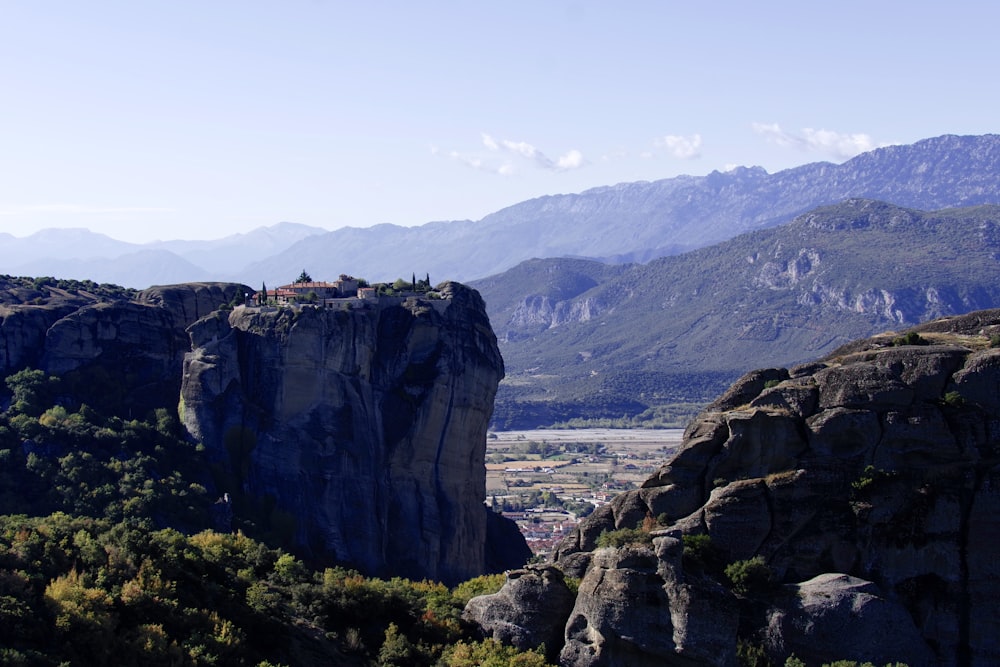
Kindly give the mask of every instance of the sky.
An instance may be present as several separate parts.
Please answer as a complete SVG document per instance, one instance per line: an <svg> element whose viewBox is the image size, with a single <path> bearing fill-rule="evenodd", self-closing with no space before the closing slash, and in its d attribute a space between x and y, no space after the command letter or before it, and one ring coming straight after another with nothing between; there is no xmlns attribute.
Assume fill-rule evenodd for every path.
<svg viewBox="0 0 1000 667"><path fill-rule="evenodd" d="M811 162L841 162L869 149L947 134L984 134L998 132L996 25L1000 24L1000 3L846 0L834 3L541 0L466 1L180 0L0 0L0 231L22 237L44 228L87 228L128 242L218 238L286 221L330 229L386 223L409 226L440 220L474 220L527 199L631 181L646 181L758 165L772 172Z"/></svg>

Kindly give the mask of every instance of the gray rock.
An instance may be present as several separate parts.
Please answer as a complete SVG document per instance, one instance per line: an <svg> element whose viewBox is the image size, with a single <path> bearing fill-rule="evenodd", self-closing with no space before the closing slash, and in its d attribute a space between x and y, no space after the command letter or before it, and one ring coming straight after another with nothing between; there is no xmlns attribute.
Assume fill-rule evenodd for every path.
<svg viewBox="0 0 1000 667"><path fill-rule="evenodd" d="M615 500L618 509L583 521L575 533L586 536L615 525L615 518L647 508L669 524L655 532L658 580L672 607L686 609L693 579L676 556L683 535L706 534L728 562L761 556L779 581L796 582L821 577L787 596L748 598L738 612L741 638L755 643L768 635L773 659L780 662L792 651L813 663L849 659L943 665L1000 663L1000 627L993 609L1000 590L1000 466L996 462L1000 447L1000 353L987 347L998 329L996 310L921 326L921 335L936 345L885 347L891 335L850 344L821 362L797 367L789 378L774 370L748 376L689 425L677 454L639 488ZM635 550L595 551L587 541L567 541L557 549L557 564L589 563L574 614L567 627L566 664L673 664L665 657L680 644L634 638L652 633L652 625L666 626L644 577L653 564L637 567ZM714 628L688 622L692 645L718 640ZM773 610L766 623L753 611L770 599ZM764 374L780 381L764 389ZM636 609L626 609L622 600L630 595ZM670 633L683 624L675 616ZM595 590L609 598L602 604Z"/></svg>
<svg viewBox="0 0 1000 667"><path fill-rule="evenodd" d="M874 583L840 573L828 573L798 584L787 585L784 596L768 613L766 643L773 655L783 657L793 653L808 664L827 662L831 654L846 660L865 661L880 664L902 662L912 666L933 664L936 658L918 631L911 616L903 606L885 597Z"/></svg>
<svg viewBox="0 0 1000 667"><path fill-rule="evenodd" d="M508 572L506 581L500 591L494 594L476 597L469 601L463 613L463 619L478 626L483 634L523 650L535 649L544 644L549 661L555 661L563 644L563 634L566 622L574 605L574 596L565 583L562 571L550 566L529 566L525 568Z"/></svg>
<svg viewBox="0 0 1000 667"><path fill-rule="evenodd" d="M602 549L594 552L592 565L581 582L575 605L566 628L566 641L558 664L582 667L610 665L651 666L668 664L735 665L735 641L738 616L731 595L711 584L693 584L686 581L680 567L680 541L672 537L662 537L655 540L656 548L633 546L616 549Z"/></svg>
<svg viewBox="0 0 1000 667"><path fill-rule="evenodd" d="M272 508L271 513L298 547L318 558L348 563L369 574L438 579L452 584L484 572L486 560L487 518L485 511L485 436L496 389L504 367L479 294L454 283L440 287L444 299L391 298L331 311L312 307L272 309L236 308L227 319L212 314L189 327L193 349L185 358L181 399L183 424L225 474L235 500Z"/></svg>

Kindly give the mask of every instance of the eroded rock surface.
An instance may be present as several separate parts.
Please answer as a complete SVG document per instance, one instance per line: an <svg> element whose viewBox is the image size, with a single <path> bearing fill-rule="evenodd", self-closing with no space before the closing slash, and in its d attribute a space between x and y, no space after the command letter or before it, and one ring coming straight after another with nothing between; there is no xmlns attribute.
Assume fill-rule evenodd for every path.
<svg viewBox="0 0 1000 667"><path fill-rule="evenodd" d="M189 327L193 350L185 359L180 413L184 424L195 439L203 442L237 505L243 502L269 514L272 528L319 558L349 563L369 574L396 575L456 582L483 573L486 564L487 516L484 511L486 431L503 365L481 298L471 289L451 282L440 288L444 299L390 298L328 310L312 307L272 309L238 308L230 314L215 313Z"/></svg>
<svg viewBox="0 0 1000 667"><path fill-rule="evenodd" d="M582 522L556 550L555 564L583 579L576 607L566 629L562 665L733 664L736 638L766 650L778 665L791 653L817 662L847 659L951 665L1000 663L1000 623L995 612L1000 582L1000 355L991 345L1000 333L1000 311L985 311L916 327L916 345L888 335L854 343L817 362L790 370L772 369L748 374L688 426L680 451L639 489L623 494ZM693 581L703 581L703 567L676 555L685 536L706 535L724 564L760 557L782 588L737 594L725 589L691 588ZM652 516L660 521L647 548L595 549L601 532L634 527ZM698 621L700 608L715 608L715 625ZM724 587L731 585L718 567L712 578ZM678 628L686 628L684 643L678 640ZM720 627L733 630L720 639Z"/></svg>
<svg viewBox="0 0 1000 667"><path fill-rule="evenodd" d="M574 605L574 595L566 585L562 571L550 566L529 566L523 569L508 572L506 582L500 591L494 594L477 597L470 601L463 613L463 618L479 626L486 635L522 650L536 649L544 644L550 659L555 659L561 646L564 628Z"/></svg>
<svg viewBox="0 0 1000 667"><path fill-rule="evenodd" d="M878 664L905 663L909 665L930 665L936 661L925 640L920 635L910 614L899 601L886 598L874 583L842 574L828 573L798 584L790 584L779 594L777 605L768 611L767 639L775 641L771 648L777 654L793 654L810 664L825 662L827 654L834 653L845 659Z"/></svg>
<svg viewBox="0 0 1000 667"><path fill-rule="evenodd" d="M193 283L185 285L155 287L142 292L134 299L113 299L79 290L74 293L55 287L7 290L0 305L0 371L4 376L24 368L35 368L60 377L72 386L85 387L95 400L96 407L138 416L153 408L176 403L184 355L190 348L186 328L198 318L242 296L250 288L234 283Z"/></svg>

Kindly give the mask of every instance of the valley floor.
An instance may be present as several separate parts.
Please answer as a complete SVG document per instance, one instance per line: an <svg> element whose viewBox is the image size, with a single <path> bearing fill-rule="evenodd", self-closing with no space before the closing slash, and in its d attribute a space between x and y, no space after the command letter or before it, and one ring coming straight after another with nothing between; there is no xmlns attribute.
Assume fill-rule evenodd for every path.
<svg viewBox="0 0 1000 667"><path fill-rule="evenodd" d="M606 503L619 493L637 487L663 464L679 446L683 435L683 429L603 429L540 430L490 432L487 441L487 501L493 508L516 522L535 555L544 558L565 533L596 507Z"/></svg>

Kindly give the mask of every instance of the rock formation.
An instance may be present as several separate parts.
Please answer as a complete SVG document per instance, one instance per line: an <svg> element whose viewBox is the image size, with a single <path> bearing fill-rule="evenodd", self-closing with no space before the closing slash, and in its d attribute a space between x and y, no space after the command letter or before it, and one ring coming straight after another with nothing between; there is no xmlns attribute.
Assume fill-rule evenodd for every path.
<svg viewBox="0 0 1000 667"><path fill-rule="evenodd" d="M251 289L236 283L195 283L156 287L139 292L81 282L0 278L0 378L29 367L60 376L69 394L106 413L143 420L153 409L176 406L193 439L204 442L219 496L228 493L232 501L213 508L217 528L250 517L264 535L323 561L342 563L373 574L456 580L522 565L531 553L515 525L485 508L485 431L503 366L481 298L475 291L450 282L438 288L439 298L385 298L375 301L351 300L335 311L309 307L219 309L243 301Z"/></svg>
<svg viewBox="0 0 1000 667"><path fill-rule="evenodd" d="M341 308L241 308L203 318L189 328L193 349L185 358L180 415L190 434L204 445L236 507L252 508L274 531L317 558L350 564L369 574L396 575L456 582L482 573L486 568L487 516L485 510L485 435L503 364L479 294L454 282L438 287L441 298L383 298L375 302L352 301ZM522 560L503 562L503 568L523 564Z"/></svg>
<svg viewBox="0 0 1000 667"><path fill-rule="evenodd" d="M637 490L622 494L588 518L559 546L553 563L570 575L582 577L575 606L567 622L561 654L562 665L734 665L738 649L764 652L777 665L793 654L813 665L838 659L930 665L998 664L1000 627L995 601L1000 593L1000 421L1000 311L985 311L923 324L904 336L882 335L848 345L817 362L789 369L770 369L747 374L689 425L678 453ZM597 548L601 533L631 528L638 536L627 546Z"/></svg>
<svg viewBox="0 0 1000 667"><path fill-rule="evenodd" d="M522 650L530 650L545 645L551 661L557 657L565 625L574 604L574 596L565 582L563 572L555 567L530 565L526 568L508 572L504 587L496 594L480 596L470 601L463 614L464 619L479 626L486 635Z"/></svg>
<svg viewBox="0 0 1000 667"><path fill-rule="evenodd" d="M136 299L110 299L82 291L71 293L54 287L34 289L21 288L4 290L0 307L0 373L4 376L26 367L35 368L63 378L70 386L84 388L92 406L141 417L149 409L174 404L180 388L180 371L189 342L185 329L197 319L242 296L250 288L234 283L192 283L184 285L152 287L138 294Z"/></svg>

